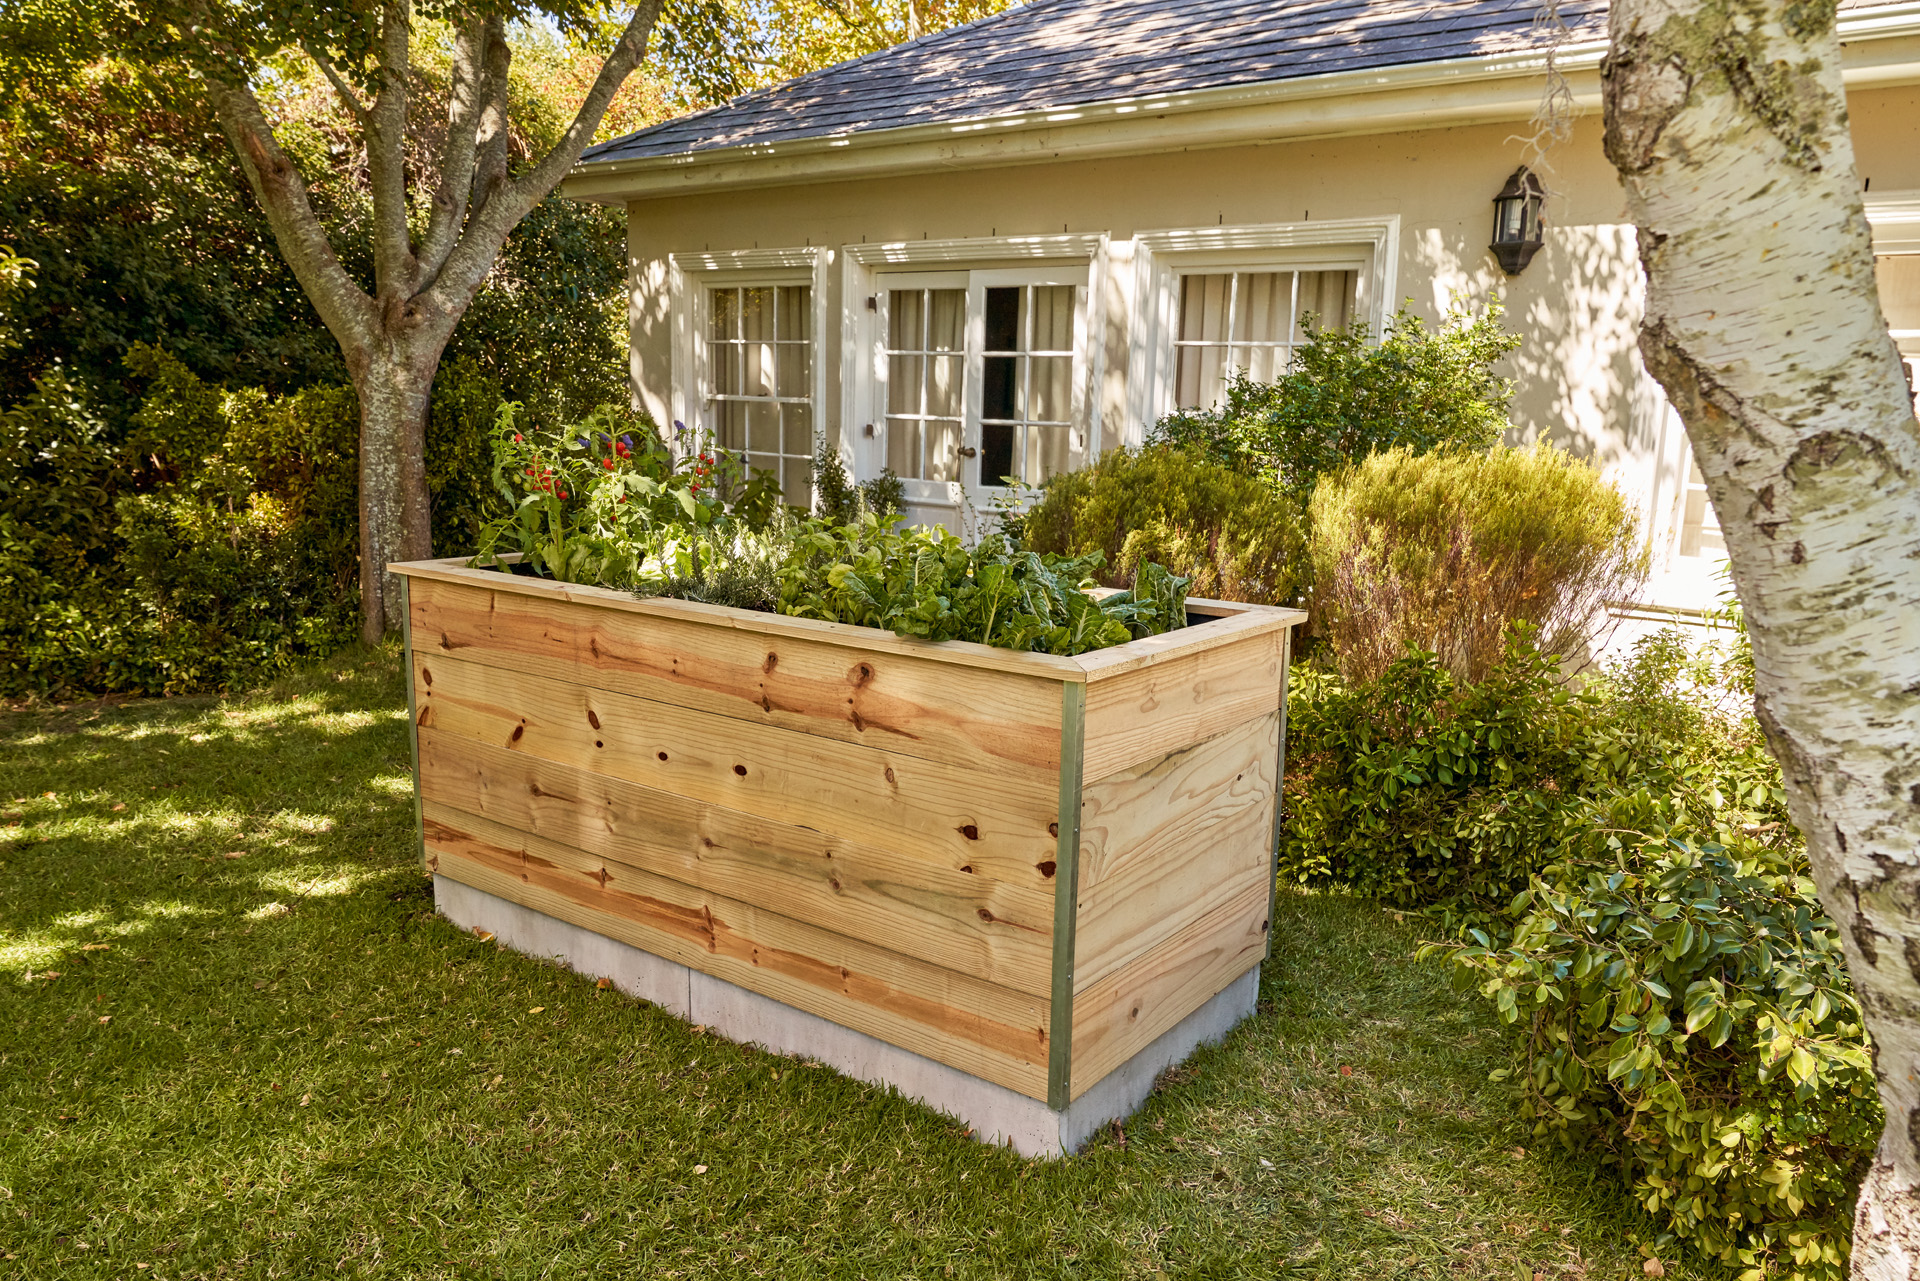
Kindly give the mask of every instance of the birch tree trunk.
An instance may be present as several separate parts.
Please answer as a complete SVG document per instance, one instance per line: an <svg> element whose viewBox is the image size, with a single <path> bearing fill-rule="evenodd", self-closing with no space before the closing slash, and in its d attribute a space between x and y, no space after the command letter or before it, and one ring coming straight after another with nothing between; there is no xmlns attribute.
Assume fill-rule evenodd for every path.
<svg viewBox="0 0 1920 1281"><path fill-rule="evenodd" d="M1823 903L1844 934L1848 965L1874 1041L1879 1091L1888 1121L1855 1216L1853 1276L1878 1280L1920 1276L1920 736L1920 431L1876 292L1873 261L1848 128L1832 0L1613 0L1610 53L1603 68L1607 153L1624 180L1648 285L1641 351L1684 420L1725 537L1756 660L1756 711L1783 769L1791 813L1804 834Z"/></svg>

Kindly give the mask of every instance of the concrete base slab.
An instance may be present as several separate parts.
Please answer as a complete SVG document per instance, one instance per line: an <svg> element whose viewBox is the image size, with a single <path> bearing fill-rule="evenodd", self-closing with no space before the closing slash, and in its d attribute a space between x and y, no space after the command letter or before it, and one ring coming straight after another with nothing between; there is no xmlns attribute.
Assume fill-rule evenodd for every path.
<svg viewBox="0 0 1920 1281"><path fill-rule="evenodd" d="M528 955L556 959L582 975L609 979L615 987L734 1041L818 1061L854 1078L891 1087L904 1096L971 1125L976 1138L1035 1158L1074 1153L1103 1126L1131 1115L1148 1097L1160 1073L1186 1059L1198 1046L1219 1041L1256 1007L1259 971L1256 966L1062 1110L786 1004L442 876L433 877L437 911L460 928L490 931L498 942Z"/></svg>

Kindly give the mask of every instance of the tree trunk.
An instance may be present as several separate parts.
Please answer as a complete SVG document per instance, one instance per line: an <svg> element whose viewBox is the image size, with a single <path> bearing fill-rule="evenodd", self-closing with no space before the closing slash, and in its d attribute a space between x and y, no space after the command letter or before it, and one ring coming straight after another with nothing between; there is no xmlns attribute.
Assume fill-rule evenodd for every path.
<svg viewBox="0 0 1920 1281"><path fill-rule="evenodd" d="M361 416L359 464L361 577L364 640L377 645L387 629L400 629L404 620L400 581L387 567L392 562L422 559L432 556L430 506L424 463L425 437L434 376L442 344L433 344L430 351L387 350L353 370Z"/></svg>
<svg viewBox="0 0 1920 1281"><path fill-rule="evenodd" d="M1625 184L1648 284L1641 352L1684 419L1726 540L1756 659L1756 710L1778 760L1825 908L1841 926L1852 981L1866 1013L1888 1123L1861 1195L1855 1229L1853 1275L1877 1280L1920 1276L1920 782L1920 431L1875 289L1873 256L1851 148L1832 5L1785 0L1614 0L1604 82L1607 151Z"/></svg>

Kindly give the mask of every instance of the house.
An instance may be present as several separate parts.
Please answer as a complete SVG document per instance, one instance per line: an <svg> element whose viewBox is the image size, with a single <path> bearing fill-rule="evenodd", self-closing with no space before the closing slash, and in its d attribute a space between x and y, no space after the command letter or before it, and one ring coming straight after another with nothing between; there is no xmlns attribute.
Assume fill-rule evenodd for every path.
<svg viewBox="0 0 1920 1281"><path fill-rule="evenodd" d="M959 526L999 495L1002 476L1036 482L1143 434L1167 410L1212 402L1232 366L1264 376L1284 366L1304 316L1381 327L1403 301L1432 321L1456 298L1498 293L1523 344L1511 360L1517 438L1547 437L1594 461L1637 501L1657 570L1639 605L1695 610L1712 605L1722 546L1679 422L1636 354L1641 280L1622 190L1602 151L1598 66L1606 44L1604 3L1563 0L1556 25L1516 0L1036 0L1019 8L752 94L591 149L563 188L570 197L624 205L629 217L633 383L656 418L698 426L803 493L813 444L823 437L859 479L891 466L905 481L912 519ZM1839 13L1850 114L1888 316L1911 366L1920 364L1920 3L1852 0ZM1510 277L1490 251L1494 198L1523 165L1544 185L1544 248ZM1568 91L1571 134L1555 142L1532 123L1552 73Z"/></svg>

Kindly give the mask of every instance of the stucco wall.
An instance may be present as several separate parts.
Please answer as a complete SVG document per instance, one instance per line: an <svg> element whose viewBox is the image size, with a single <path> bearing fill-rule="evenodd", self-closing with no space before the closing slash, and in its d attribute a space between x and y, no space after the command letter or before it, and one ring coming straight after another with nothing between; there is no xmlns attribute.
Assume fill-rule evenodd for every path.
<svg viewBox="0 0 1920 1281"><path fill-rule="evenodd" d="M1659 389L1641 370L1634 339L1639 313L1639 271L1621 189L1602 152L1598 117L1577 120L1571 140L1532 162L1549 187L1547 245L1522 276L1506 278L1487 250L1493 194L1528 154L1520 125L1492 125L1343 138L649 199L630 204L634 380L642 401L663 423L673 415L666 255L677 252L1106 232L1118 247L1110 262L1100 405L1104 444L1137 437L1144 424L1130 419L1127 355L1137 300L1124 243L1138 232L1195 226L1285 223L1398 215L1402 223L1393 292L1427 320L1437 319L1455 295L1504 297L1508 325L1524 339L1509 368L1518 385L1513 411L1518 440L1545 436L1594 461L1641 502L1653 534L1682 456ZM1920 190L1920 89L1857 91L1850 104L1862 169L1874 191ZM821 337L827 371L823 422L840 424L840 328L836 319ZM828 272L827 317L842 316L838 269Z"/></svg>

